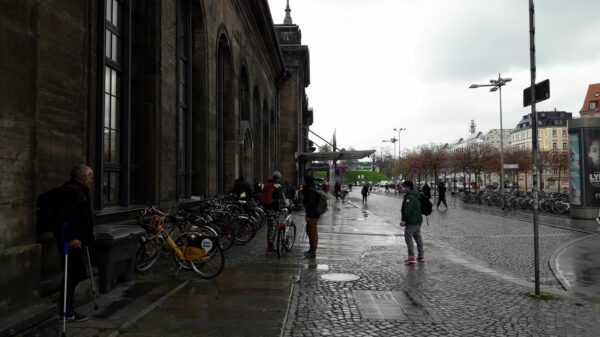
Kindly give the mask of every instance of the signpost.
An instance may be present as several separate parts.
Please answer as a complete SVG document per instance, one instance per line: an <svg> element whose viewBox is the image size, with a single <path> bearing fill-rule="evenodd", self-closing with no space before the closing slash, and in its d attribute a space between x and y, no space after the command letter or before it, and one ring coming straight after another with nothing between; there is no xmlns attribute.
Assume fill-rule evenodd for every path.
<svg viewBox="0 0 600 337"><path fill-rule="evenodd" d="M535 84L535 101L536 103L550 98L550 93L549 78L543 81ZM527 106L531 105L532 94L531 91L531 86L523 90L523 107L527 107Z"/></svg>

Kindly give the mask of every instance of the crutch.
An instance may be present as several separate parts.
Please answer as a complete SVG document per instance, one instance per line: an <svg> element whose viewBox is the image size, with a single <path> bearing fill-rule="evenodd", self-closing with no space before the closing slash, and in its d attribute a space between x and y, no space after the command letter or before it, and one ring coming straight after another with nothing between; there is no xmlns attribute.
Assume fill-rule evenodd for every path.
<svg viewBox="0 0 600 337"><path fill-rule="evenodd" d="M65 237L64 232L67 226L68 226L68 222L64 222L61 227L61 234L63 242L63 248L65 259L64 283L63 295L63 303L62 314L63 322L62 333L62 337L66 337L66 320L67 314L66 310L67 300L67 290L68 268L68 252L69 248L68 243Z"/></svg>
<svg viewBox="0 0 600 337"><path fill-rule="evenodd" d="M90 275L92 287L92 291L94 298L94 310L98 310L100 308L99 307L97 303L97 293L94 280L94 276L93 274L91 260L90 256L89 247L87 246L86 245L87 257L90 273Z"/></svg>

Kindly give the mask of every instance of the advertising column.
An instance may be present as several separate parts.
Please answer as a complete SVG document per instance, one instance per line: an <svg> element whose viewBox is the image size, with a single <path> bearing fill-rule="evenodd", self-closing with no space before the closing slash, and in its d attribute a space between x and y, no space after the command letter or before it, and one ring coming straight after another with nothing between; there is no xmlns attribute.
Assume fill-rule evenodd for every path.
<svg viewBox="0 0 600 337"><path fill-rule="evenodd" d="M600 206L600 119L596 118L581 118L568 121L570 158L569 159L570 203L570 213L572 218L591 219L598 217Z"/></svg>

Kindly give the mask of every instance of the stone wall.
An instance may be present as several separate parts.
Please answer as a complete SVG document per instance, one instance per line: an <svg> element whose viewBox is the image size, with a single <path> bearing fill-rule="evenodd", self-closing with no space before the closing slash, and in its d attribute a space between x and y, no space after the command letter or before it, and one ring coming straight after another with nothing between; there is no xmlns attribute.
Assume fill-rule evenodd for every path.
<svg viewBox="0 0 600 337"><path fill-rule="evenodd" d="M58 311L51 303L40 304L40 299L59 290L62 273L52 234L37 232L35 225L35 199L40 193L65 182L73 165L85 162L96 170L96 180L101 179L98 126L102 121L102 112L97 109L97 74L101 74L97 59L99 14L96 1L24 0L6 0L0 6L0 117L0 232L0 316L12 311L11 324L2 319L2 325L21 328L54 320ZM303 98L289 98L286 102L295 102L288 115L279 113L279 80L286 69L275 36L266 0L254 1L191 1L193 21L192 122L192 195L212 196L218 191L217 178L220 174L228 178L224 185L227 191L240 172L239 119L240 109L240 79L242 66L247 67L252 134L256 135L252 161L263 160L262 171L254 174L262 178L281 165L273 158L282 158L288 166L294 164L288 155L297 151L297 132L290 128L301 115ZM141 182L139 200L166 203L177 199L177 0L149 0L134 2L135 19L142 22L136 54L140 85L138 114L143 145L139 155ZM217 172L217 57L220 38L224 38L229 52L225 106L227 127L225 172ZM127 207L107 207L97 210L97 223L129 221L139 205ZM288 135L280 140L291 144L273 144L271 135ZM304 95L303 90L294 89L287 95ZM282 153L273 153L279 147Z"/></svg>

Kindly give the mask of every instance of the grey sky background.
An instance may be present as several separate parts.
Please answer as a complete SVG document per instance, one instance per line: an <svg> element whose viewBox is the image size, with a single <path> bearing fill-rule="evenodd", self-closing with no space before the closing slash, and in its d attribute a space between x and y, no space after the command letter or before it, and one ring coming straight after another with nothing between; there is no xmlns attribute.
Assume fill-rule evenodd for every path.
<svg viewBox="0 0 600 337"><path fill-rule="evenodd" d="M398 135L392 128L407 128L401 134L401 146L403 150L430 143L445 143L468 135L469 122L474 119L480 132L499 127L499 96L485 88L467 89L471 83L485 84L501 74L514 80L502 88L504 129L512 129L531 108L522 108L522 92L530 83L528 0L290 0L292 21L302 30L302 43L310 47L311 83L307 90L310 105L315 112L312 130L328 140L336 129L339 148L372 149L393 151L393 144L381 142ZM537 110L565 110L578 117L589 84L600 82L600 21L596 18L600 10L600 0L536 0L536 26L537 82L550 78L551 99L537 104ZM274 23L281 24L285 16L286 0L269 0ZM322 144L315 136L310 138Z"/></svg>

